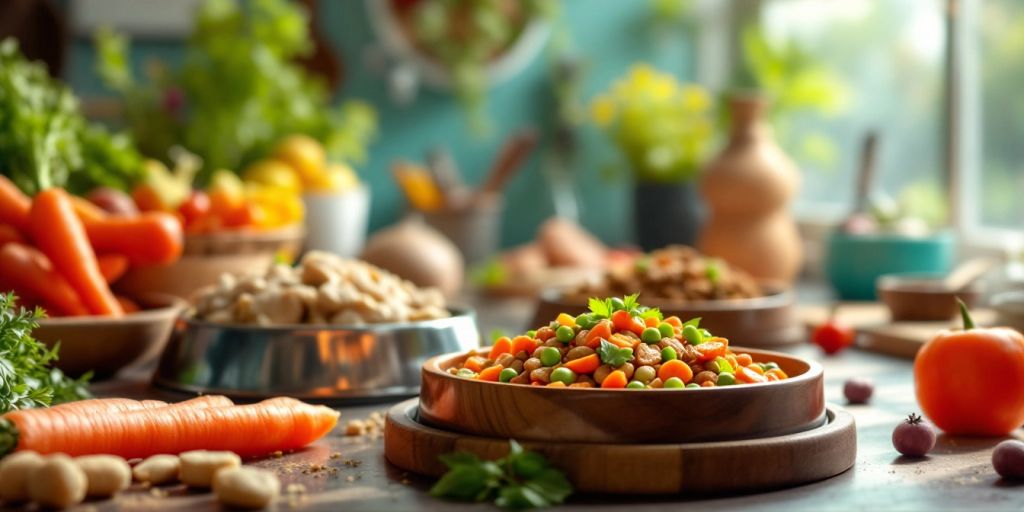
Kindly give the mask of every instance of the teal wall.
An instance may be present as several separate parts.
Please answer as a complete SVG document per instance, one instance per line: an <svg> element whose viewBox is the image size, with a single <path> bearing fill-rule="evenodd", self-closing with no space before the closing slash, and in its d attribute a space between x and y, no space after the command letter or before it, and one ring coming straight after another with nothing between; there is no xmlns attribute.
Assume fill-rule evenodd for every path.
<svg viewBox="0 0 1024 512"><path fill-rule="evenodd" d="M476 183L485 171L505 135L528 124L539 124L546 142L550 137L551 99L547 53L541 55L519 75L491 90L488 100L494 128L486 138L473 134L456 100L450 94L423 90L414 105L396 106L387 97L384 78L370 73L363 65L363 51L374 39L362 1L353 1L324 3L317 19L345 62L345 81L337 95L341 98L361 98L377 107L380 118L380 135L372 148L369 162L357 170L373 191L371 230L391 223L400 217L405 207L389 171L390 161L401 158L421 160L427 147L447 143L468 181ZM631 63L642 60L692 80L692 53L685 33L656 37L651 29L651 2L635 0L564 0L558 25L573 48L582 56L586 72L584 98L589 99L627 71ZM628 179L608 179L605 169L620 162L615 151L594 128L584 126L580 131L580 156L576 173L577 192L581 202L581 223L608 243L619 244L631 242L631 197ZM505 190L507 208L502 231L503 244L509 246L529 240L542 220L552 214L553 208L540 171L540 159L535 155ZM97 95L103 91L93 70L93 54L88 40L75 42L66 77L79 92ZM137 41L133 57L137 66L154 57L174 63L180 56L178 43Z"/></svg>

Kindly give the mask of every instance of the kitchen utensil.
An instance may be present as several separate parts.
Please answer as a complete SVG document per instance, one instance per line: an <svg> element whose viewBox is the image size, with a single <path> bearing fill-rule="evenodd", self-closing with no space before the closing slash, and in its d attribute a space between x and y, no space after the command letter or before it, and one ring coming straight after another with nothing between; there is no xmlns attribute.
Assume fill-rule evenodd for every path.
<svg viewBox="0 0 1024 512"><path fill-rule="evenodd" d="M69 375L77 377L91 370L96 380L112 377L122 370L143 365L156 358L166 343L175 321L185 306L185 301L173 296L152 293L138 298L137 302L146 309L118 318L88 316L82 317L52 317L39 320L39 326L32 335L50 347L60 344L59 358L53 364Z"/></svg>
<svg viewBox="0 0 1024 512"><path fill-rule="evenodd" d="M857 179L857 193L855 197L855 204L853 214L862 214L868 211L868 201L876 172L878 137L877 132L872 130L866 134L862 144L862 148L860 158L860 164Z"/></svg>
<svg viewBox="0 0 1024 512"><path fill-rule="evenodd" d="M183 317L160 360L154 379L157 386L190 393L215 393L248 400L284 395L315 402L342 403L379 400L414 395L419 391L419 369L428 358L443 353L468 350L479 345L480 339L472 309L453 308L451 318L417 322L355 326L300 325L266 327L216 324Z"/></svg>
<svg viewBox="0 0 1024 512"><path fill-rule="evenodd" d="M956 300L960 297L969 307L973 307L980 297L980 289L976 285L958 289L947 288L943 276L932 274L893 274L883 276L878 279L877 292L880 299L890 309L892 321L934 321L949 320L958 314L959 310Z"/></svg>
<svg viewBox="0 0 1024 512"><path fill-rule="evenodd" d="M689 391L580 388L556 388L498 383L458 377L446 371L464 361L468 354L450 354L429 359L423 366L420 399L420 418L424 424L450 431L495 438L549 442L620 443L676 443L721 441L770 437L811 430L824 424L823 370L817 362L786 354L736 347L733 351L749 353L757 362L775 361L791 378L782 381L710 388Z"/></svg>
<svg viewBox="0 0 1024 512"><path fill-rule="evenodd" d="M447 208L457 208L463 205L469 193L463 182L461 174L455 161L450 152L444 146L436 146L427 153L427 168L438 187L444 197L444 202Z"/></svg>
<svg viewBox="0 0 1024 512"><path fill-rule="evenodd" d="M537 131L532 129L525 129L511 136L506 140L489 170L485 179L475 192L474 197L474 202L487 201L489 197L499 194L507 182L528 158L531 153L536 146L539 138Z"/></svg>
<svg viewBox="0 0 1024 512"><path fill-rule="evenodd" d="M779 284L761 283L766 293L763 297L682 303L660 302L640 298L645 305L659 308L666 316L675 315L684 320L701 317L701 325L717 335L746 346L761 347L788 345L805 342L805 334L795 314L795 301L793 293ZM585 298L567 298L559 290L547 290L541 294L535 314L529 326L523 326L531 329L548 323L562 312L577 315L588 310Z"/></svg>
<svg viewBox="0 0 1024 512"><path fill-rule="evenodd" d="M958 291L967 287L996 265L998 261L992 258L980 257L968 260L956 267L943 281L942 286L947 290L954 291Z"/></svg>
<svg viewBox="0 0 1024 512"><path fill-rule="evenodd" d="M837 407L827 406L826 423L816 428L795 434L735 441L680 444L624 444L538 441L522 441L524 448L542 454L556 467L563 470L577 492L627 494L689 494L730 493L760 491L814 482L840 474L854 465L857 448L856 429L852 415ZM466 451L488 461L508 455L509 439L472 436L431 427L423 424L414 399L393 406L387 414L384 432L384 452L388 461L401 469L434 477L442 476L448 469L440 460L441 455ZM666 407L655 412L652 418L667 420L680 411ZM630 415L631 422L642 423L647 417ZM674 423L671 428L680 429L691 428L686 423ZM703 389L665 392L699 394ZM474 416L492 412L493 408L474 411ZM623 391L633 397L646 391Z"/></svg>

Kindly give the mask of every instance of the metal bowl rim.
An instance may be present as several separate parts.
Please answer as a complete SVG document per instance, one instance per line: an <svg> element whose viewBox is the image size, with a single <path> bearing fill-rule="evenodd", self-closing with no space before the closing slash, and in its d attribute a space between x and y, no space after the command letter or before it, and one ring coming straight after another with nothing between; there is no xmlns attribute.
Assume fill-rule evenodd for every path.
<svg viewBox="0 0 1024 512"><path fill-rule="evenodd" d="M473 321L476 317L475 310L467 306L455 305L449 305L447 309L451 316L443 318L409 322L396 322L358 325L326 324L302 324L259 326L257 325L220 323L197 319L191 316L191 310L184 312L178 319L190 327L198 327L247 332L271 332L304 331L314 330L319 331L374 332L405 330L436 327L450 327L457 321L468 318Z"/></svg>

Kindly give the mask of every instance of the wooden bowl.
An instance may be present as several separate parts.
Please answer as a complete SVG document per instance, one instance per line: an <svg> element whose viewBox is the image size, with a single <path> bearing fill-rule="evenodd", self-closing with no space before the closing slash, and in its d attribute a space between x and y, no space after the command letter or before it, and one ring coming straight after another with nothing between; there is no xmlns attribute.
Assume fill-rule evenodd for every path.
<svg viewBox="0 0 1024 512"><path fill-rule="evenodd" d="M266 232L239 231L186 236L184 255L174 264L159 266L140 266L130 268L126 274L114 284L119 292L131 296L153 293L167 294L188 299L199 289L216 283L223 273L242 274L264 271L282 253L292 258L299 253L305 234L301 227L290 227Z"/></svg>
<svg viewBox="0 0 1024 512"><path fill-rule="evenodd" d="M948 290L942 286L943 276L930 274L892 274L879 277L877 284L877 292L880 299L890 309L892 321L939 321L948 320L958 314L959 308L956 300L958 296L971 309L980 297L980 288L976 285L972 285L963 290L957 291Z"/></svg>
<svg viewBox="0 0 1024 512"><path fill-rule="evenodd" d="M59 317L42 319L32 335L50 347L60 342L59 356L54 365L70 376L78 376L92 370L96 379L109 378L126 368L142 365L155 359L162 351L174 326L174 322L185 306L185 302L179 298L167 295L149 294L138 300L139 304L147 309L118 318L96 317Z"/></svg>
<svg viewBox="0 0 1024 512"><path fill-rule="evenodd" d="M645 300L641 295L641 302L645 305L659 308L666 316L675 315L684 320L701 317L700 325L716 335L735 341L740 339L746 346L769 347L796 344L805 341L806 334L796 315L795 300L792 291L773 284L762 284L766 296L746 299L735 299L693 302L685 304ZM576 315L589 311L585 300L565 298L560 290L548 290L541 294L535 314L529 328L546 325L563 312Z"/></svg>
<svg viewBox="0 0 1024 512"><path fill-rule="evenodd" d="M760 362L775 361L791 378L777 382L682 390L657 389L645 390L541 387L490 382L456 377L445 371L462 362L469 354L450 354L430 359L423 365L419 415L425 424L446 430L494 438L556 442L633 443L683 443L734 440L779 436L816 428L825 422L822 367L815 362L776 352L738 348Z"/></svg>

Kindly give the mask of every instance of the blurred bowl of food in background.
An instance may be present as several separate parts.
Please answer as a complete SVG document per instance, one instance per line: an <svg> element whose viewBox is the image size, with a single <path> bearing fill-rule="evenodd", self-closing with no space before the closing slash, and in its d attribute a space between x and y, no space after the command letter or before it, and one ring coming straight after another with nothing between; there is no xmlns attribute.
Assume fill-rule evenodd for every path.
<svg viewBox="0 0 1024 512"><path fill-rule="evenodd" d="M981 286L975 283L958 290L951 290L944 285L945 274L928 274L913 273L909 274L886 274L877 279L877 296L889 308L892 321L937 321L948 320L959 314L958 297L971 309L977 304L981 295Z"/></svg>

